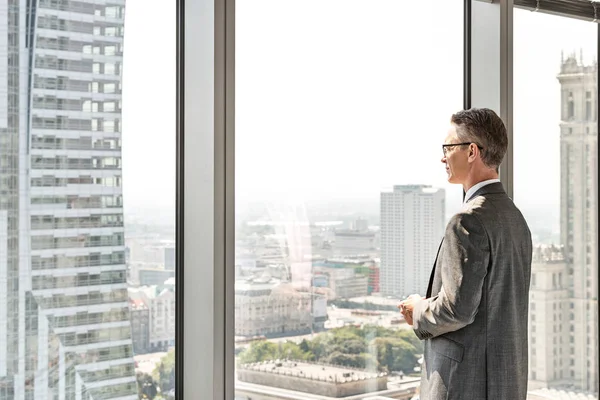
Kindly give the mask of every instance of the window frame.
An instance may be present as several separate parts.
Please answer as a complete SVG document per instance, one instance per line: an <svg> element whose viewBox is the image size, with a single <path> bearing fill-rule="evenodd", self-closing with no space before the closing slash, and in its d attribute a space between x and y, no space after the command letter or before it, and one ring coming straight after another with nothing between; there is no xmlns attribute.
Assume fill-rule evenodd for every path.
<svg viewBox="0 0 600 400"><path fill-rule="evenodd" d="M234 250L235 227L234 223L235 135L234 117L235 83L235 0L177 0L177 93L176 274L176 392L178 400L197 398L200 393L207 398L222 400L234 398ZM500 180L511 198L513 194L513 0L464 0L464 108L487 107L497 112L505 122L508 131L509 145L505 159L500 168ZM596 115L600 115L596 100ZM600 28L598 34L600 48Z"/></svg>

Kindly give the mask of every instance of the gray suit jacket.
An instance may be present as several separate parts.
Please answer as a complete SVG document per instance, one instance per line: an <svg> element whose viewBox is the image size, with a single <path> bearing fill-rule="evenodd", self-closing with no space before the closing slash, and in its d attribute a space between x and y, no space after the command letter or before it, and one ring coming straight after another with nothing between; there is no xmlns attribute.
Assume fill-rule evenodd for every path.
<svg viewBox="0 0 600 400"><path fill-rule="evenodd" d="M425 340L420 400L526 400L528 365L527 337L528 303L532 255L531 235L524 217L504 191L501 183L493 183L479 189L467 203L464 210L453 217L448 225L434 265L427 298L416 303L413 313L414 331L419 338Z"/></svg>

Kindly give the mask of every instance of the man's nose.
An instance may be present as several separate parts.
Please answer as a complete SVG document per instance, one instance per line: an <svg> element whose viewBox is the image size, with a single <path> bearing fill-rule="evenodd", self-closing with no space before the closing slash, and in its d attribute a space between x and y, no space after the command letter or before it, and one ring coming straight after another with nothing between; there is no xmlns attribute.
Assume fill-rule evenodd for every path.
<svg viewBox="0 0 600 400"><path fill-rule="evenodd" d="M447 162L445 154L441 159L440 161L445 164Z"/></svg>

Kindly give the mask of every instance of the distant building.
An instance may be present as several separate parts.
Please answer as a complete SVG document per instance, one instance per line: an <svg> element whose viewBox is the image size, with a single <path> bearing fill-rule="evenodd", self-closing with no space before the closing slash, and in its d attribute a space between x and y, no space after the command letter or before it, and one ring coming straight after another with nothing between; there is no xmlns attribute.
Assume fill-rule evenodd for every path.
<svg viewBox="0 0 600 400"><path fill-rule="evenodd" d="M261 279L238 280L235 285L235 335L240 336L255 336L259 335L272 336L281 336L295 334L304 334L309 333L313 330L320 330L324 328L324 323L327 319L326 302L324 296L296 290L291 283L286 283L270 278L260 278Z"/></svg>
<svg viewBox="0 0 600 400"><path fill-rule="evenodd" d="M598 398L596 395L583 393L570 390L564 390L543 388L543 389L530 390L527 394L527 400L597 400Z"/></svg>
<svg viewBox="0 0 600 400"><path fill-rule="evenodd" d="M171 271L175 270L176 261L175 254L175 248L173 247L165 247L164 250L164 266L166 270L171 270Z"/></svg>
<svg viewBox="0 0 600 400"><path fill-rule="evenodd" d="M373 253L376 249L375 240L376 235L375 232L351 230L341 230L335 232L334 238L335 242L333 247L334 255L342 255L365 254Z"/></svg>
<svg viewBox="0 0 600 400"><path fill-rule="evenodd" d="M327 277L328 286L331 290L331 296L328 300L332 300L341 298L348 299L348 298L365 296L368 294L369 278L367 275L357 274L355 271L355 266L346 266L342 267L332 263L320 263L313 267L314 277L325 276Z"/></svg>
<svg viewBox="0 0 600 400"><path fill-rule="evenodd" d="M170 278L174 277L174 270L167 270L152 268L141 268L137 270L139 281L139 286L161 286L166 281Z"/></svg>
<svg viewBox="0 0 600 400"><path fill-rule="evenodd" d="M572 329L569 323L569 315L571 311L569 296L568 271L562 248L555 246L538 246L534 248L530 290L529 325L529 389L566 385L570 380L570 337Z"/></svg>
<svg viewBox="0 0 600 400"><path fill-rule="evenodd" d="M597 62L587 66L577 60L575 56L571 56L562 62L560 73L557 78L561 86L561 110L560 137L561 159L561 205L560 218L561 244L564 248L565 258L569 272L570 305L569 310L569 327L572 331L570 338L569 380L575 389L597 393L599 389L598 328L598 154L598 114L597 84L598 70Z"/></svg>
<svg viewBox="0 0 600 400"><path fill-rule="evenodd" d="M358 218L354 223L353 226L353 230L361 232L367 231L368 229L368 222L367 220L362 218Z"/></svg>
<svg viewBox="0 0 600 400"><path fill-rule="evenodd" d="M165 351L170 347L175 345L175 297L174 286L168 285L164 286L148 286L137 288L130 288L129 291L130 302L142 302L147 305L149 312L149 351ZM132 326L132 329L141 331L143 327L139 326ZM145 321L140 317L137 324L141 324Z"/></svg>
<svg viewBox="0 0 600 400"><path fill-rule="evenodd" d="M130 299L130 306L132 333L133 349L135 355L148 353L150 350L150 309L143 299Z"/></svg>
<svg viewBox="0 0 600 400"><path fill-rule="evenodd" d="M429 280L430 274L440 242L443 236L445 227L445 190L423 185L402 185L395 186L392 192L381 192L381 265L380 269L381 289L382 294L400 297L416 293L425 294Z"/></svg>
<svg viewBox="0 0 600 400"><path fill-rule="evenodd" d="M334 398L338 398L386 390L388 378L386 373L376 373L343 367L284 360L250 364L245 364L238 367L237 374L240 381L306 393Z"/></svg>

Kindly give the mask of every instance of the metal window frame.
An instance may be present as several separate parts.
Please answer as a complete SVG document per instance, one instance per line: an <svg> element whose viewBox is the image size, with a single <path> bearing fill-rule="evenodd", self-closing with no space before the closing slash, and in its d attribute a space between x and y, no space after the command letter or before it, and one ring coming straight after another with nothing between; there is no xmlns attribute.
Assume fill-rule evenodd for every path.
<svg viewBox="0 0 600 400"><path fill-rule="evenodd" d="M177 0L177 107L176 260L176 381L175 390L177 399L233 399L234 387L234 263L234 114L234 0Z"/></svg>

